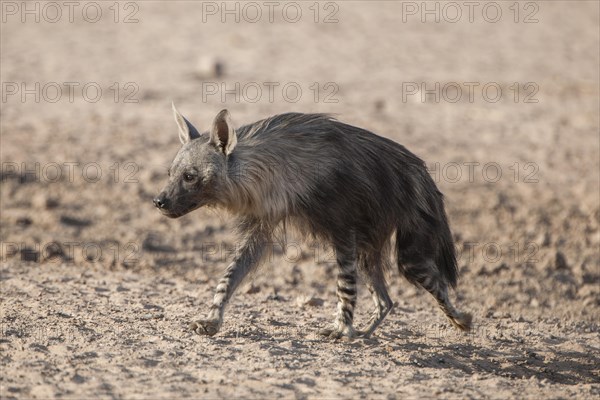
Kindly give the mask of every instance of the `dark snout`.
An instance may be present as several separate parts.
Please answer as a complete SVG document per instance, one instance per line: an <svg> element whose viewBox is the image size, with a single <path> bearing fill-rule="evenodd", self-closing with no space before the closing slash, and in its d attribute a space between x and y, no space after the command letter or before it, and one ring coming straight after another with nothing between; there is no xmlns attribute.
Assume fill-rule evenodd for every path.
<svg viewBox="0 0 600 400"><path fill-rule="evenodd" d="M153 199L154 206L161 210L167 210L169 207L169 202L164 192L163 192Z"/></svg>
<svg viewBox="0 0 600 400"><path fill-rule="evenodd" d="M170 198L168 197L166 192L161 192L158 196L153 199L154 206L164 215L170 218L175 218L180 217L183 213L177 212L173 209L173 204Z"/></svg>
<svg viewBox="0 0 600 400"><path fill-rule="evenodd" d="M198 208L201 204L188 195L175 194L171 193L166 189L153 199L154 206L164 215L170 218L178 218Z"/></svg>

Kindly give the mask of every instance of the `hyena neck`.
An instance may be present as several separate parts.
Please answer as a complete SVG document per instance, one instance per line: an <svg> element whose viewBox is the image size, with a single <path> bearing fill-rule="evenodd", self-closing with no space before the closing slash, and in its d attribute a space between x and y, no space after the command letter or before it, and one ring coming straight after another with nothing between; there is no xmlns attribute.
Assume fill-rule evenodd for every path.
<svg viewBox="0 0 600 400"><path fill-rule="evenodd" d="M261 153L254 148L252 153L244 151L243 146L239 146L234 157L229 160L227 172L225 176L225 186L223 206L231 213L241 216L255 217L274 225L286 217L292 209L293 195L286 190L282 175L278 173L277 165L261 158Z"/></svg>

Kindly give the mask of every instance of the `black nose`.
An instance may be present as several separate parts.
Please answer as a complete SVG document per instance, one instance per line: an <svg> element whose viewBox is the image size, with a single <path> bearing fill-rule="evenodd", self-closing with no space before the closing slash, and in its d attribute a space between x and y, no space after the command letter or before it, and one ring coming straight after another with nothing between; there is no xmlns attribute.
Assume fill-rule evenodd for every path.
<svg viewBox="0 0 600 400"><path fill-rule="evenodd" d="M154 206L160 209L163 209L167 207L167 203L168 203L164 195L162 194L153 199Z"/></svg>

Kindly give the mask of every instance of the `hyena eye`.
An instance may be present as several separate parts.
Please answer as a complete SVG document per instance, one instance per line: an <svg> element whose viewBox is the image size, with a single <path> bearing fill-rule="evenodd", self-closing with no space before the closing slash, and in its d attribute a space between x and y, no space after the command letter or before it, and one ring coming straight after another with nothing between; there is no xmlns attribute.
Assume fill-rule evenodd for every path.
<svg viewBox="0 0 600 400"><path fill-rule="evenodd" d="M190 182L194 180L195 178L195 176L189 173L184 173L183 175L183 179L188 182Z"/></svg>

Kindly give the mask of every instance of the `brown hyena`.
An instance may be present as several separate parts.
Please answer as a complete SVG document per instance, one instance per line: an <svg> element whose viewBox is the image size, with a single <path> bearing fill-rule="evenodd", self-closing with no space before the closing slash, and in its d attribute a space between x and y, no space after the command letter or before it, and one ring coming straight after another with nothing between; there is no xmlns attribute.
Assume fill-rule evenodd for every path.
<svg viewBox="0 0 600 400"><path fill-rule="evenodd" d="M169 181L153 203L166 216L176 218L203 206L223 207L238 216L243 242L241 249L220 280L207 318L193 323L192 328L199 334L215 335L221 327L225 305L244 278L259 265L272 241L275 228L282 225L298 227L301 232L311 235L331 245L334 250L339 269L337 281L337 316L331 329L323 330L323 334L335 338L360 335L369 336L383 320L393 305L387 291L386 272L391 268L390 249L396 248L398 269L407 280L431 293L453 325L467 332L471 327L471 314L458 312L449 301L448 288L456 286L458 273L454 246L441 194L429 174L423 161L399 144L363 129L348 125L322 114L289 113L278 115L235 129L226 109L217 114L208 133L200 133L173 107L182 145L169 169ZM375 311L365 331L354 331L353 317L356 300L357 272L362 274L375 303ZM295 170L294 180L285 171Z"/></svg>

